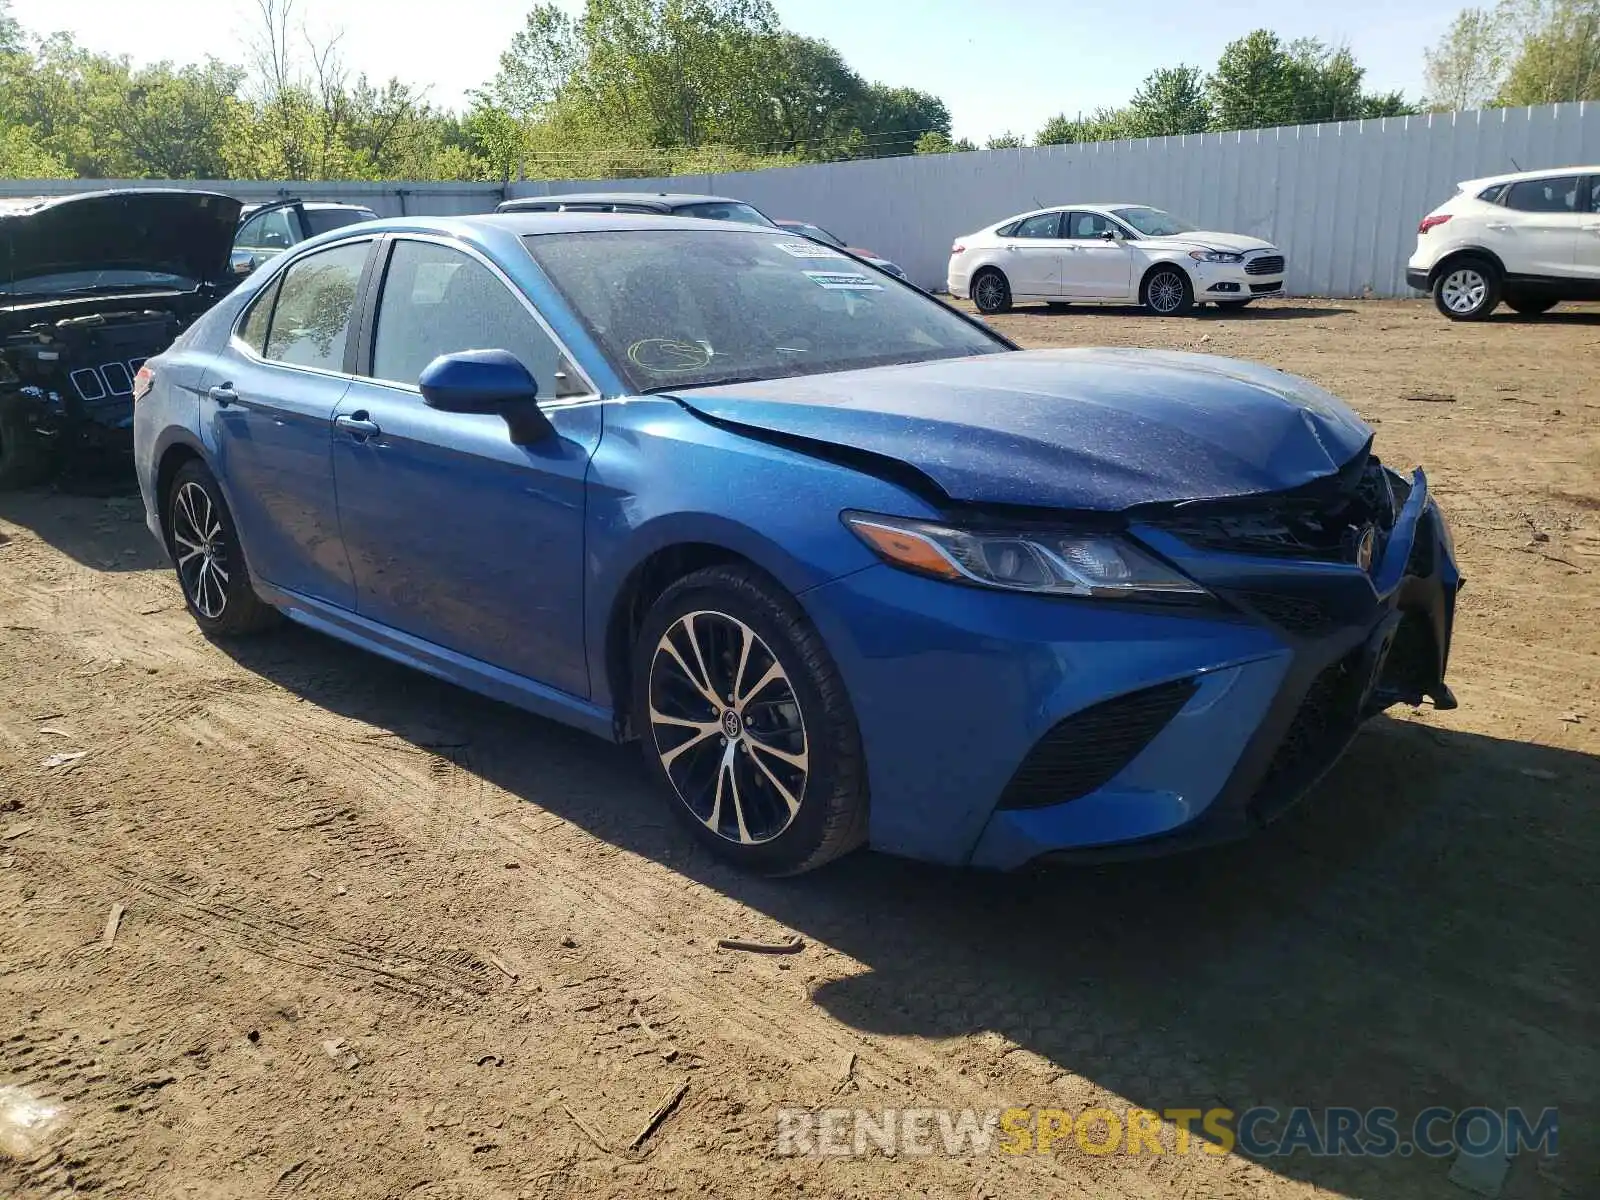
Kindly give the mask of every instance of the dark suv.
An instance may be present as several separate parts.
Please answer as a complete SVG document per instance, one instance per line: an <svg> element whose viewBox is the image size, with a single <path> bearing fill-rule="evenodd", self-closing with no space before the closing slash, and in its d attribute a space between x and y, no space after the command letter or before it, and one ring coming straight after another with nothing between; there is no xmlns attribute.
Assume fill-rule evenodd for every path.
<svg viewBox="0 0 1600 1200"><path fill-rule="evenodd" d="M228 261L241 207L237 198L206 192L158 189L134 189L0 202L0 422L0 490L47 480L69 448L108 443L127 452L138 373L146 359L161 352L237 281Z"/></svg>

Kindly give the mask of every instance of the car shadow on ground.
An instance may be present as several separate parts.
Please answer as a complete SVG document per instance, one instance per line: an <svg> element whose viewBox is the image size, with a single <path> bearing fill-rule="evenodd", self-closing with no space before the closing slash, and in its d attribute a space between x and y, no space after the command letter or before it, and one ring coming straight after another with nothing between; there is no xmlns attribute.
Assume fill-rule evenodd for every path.
<svg viewBox="0 0 1600 1200"><path fill-rule="evenodd" d="M872 1034L940 1039L994 1030L1031 1054L1039 1085L1014 1103L1074 1106L1062 1091L1076 1075L1142 1108L1392 1107L1405 1124L1428 1105L1561 1108L1561 1158L1529 1182L1573 1187L1600 1167L1594 1128L1600 1099L1595 1017L1600 978L1591 889L1600 843L1600 760L1585 754L1434 728L1421 722L1378 718L1307 802L1251 841L1176 858L1088 869L1042 869L1006 876L933 868L863 852L802 879L753 880L715 862L667 816L632 747L617 747L434 680L296 627L221 647L245 667L317 705L390 731L423 750L445 745L458 766L620 848L663 864L859 961L861 973L816 988L812 999L841 1023ZM1352 1195L1445 1195L1449 1160L1307 1156L1263 1160L1279 1174Z"/></svg>
<svg viewBox="0 0 1600 1200"><path fill-rule="evenodd" d="M84 566L113 571L141 570L163 565L160 551L144 524L144 511L131 468L125 471L116 470L76 473L48 487L0 493L0 519L26 529Z"/></svg>
<svg viewBox="0 0 1600 1200"><path fill-rule="evenodd" d="M1519 314L1507 308L1500 308L1484 320L1489 323L1508 324L1586 326L1600 326L1600 308L1591 308L1567 310L1560 308L1541 314Z"/></svg>
<svg viewBox="0 0 1600 1200"><path fill-rule="evenodd" d="M1330 306L1311 307L1287 305L1247 306L1242 309L1221 309L1207 304L1178 319L1270 321L1326 318L1354 315L1354 309ZM1068 303L1056 306L1020 305L1003 315L1014 317L1052 317L1087 315L1103 315L1109 317L1156 319L1153 313L1138 305L1100 305L1084 303Z"/></svg>

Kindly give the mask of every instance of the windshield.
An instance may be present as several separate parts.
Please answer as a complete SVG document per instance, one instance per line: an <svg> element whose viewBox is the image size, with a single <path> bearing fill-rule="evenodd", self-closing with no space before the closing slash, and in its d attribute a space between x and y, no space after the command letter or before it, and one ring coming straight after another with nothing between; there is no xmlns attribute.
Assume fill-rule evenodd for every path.
<svg viewBox="0 0 1600 1200"><path fill-rule="evenodd" d="M1144 206L1111 209L1113 214L1130 225L1142 235L1154 237L1170 236L1194 231L1196 227L1161 210Z"/></svg>
<svg viewBox="0 0 1600 1200"><path fill-rule="evenodd" d="M7 282L0 282L0 290L13 294L40 295L62 295L95 290L155 288L180 291L191 290L198 286L195 280L178 274L136 269L112 269L63 272L22 278Z"/></svg>
<svg viewBox="0 0 1600 1200"><path fill-rule="evenodd" d="M714 220L724 220L770 228L776 228L773 222L752 206L736 201L693 202L673 209L675 215Z"/></svg>
<svg viewBox="0 0 1600 1200"><path fill-rule="evenodd" d="M846 244L834 235L818 226L807 223L795 223L785 227L809 237L843 249Z"/></svg>
<svg viewBox="0 0 1600 1200"><path fill-rule="evenodd" d="M921 293L868 269L839 252L797 236L712 230L628 230L528 236L524 243L631 386L642 392L805 375L875 366L995 353L1009 348L995 336Z"/></svg>

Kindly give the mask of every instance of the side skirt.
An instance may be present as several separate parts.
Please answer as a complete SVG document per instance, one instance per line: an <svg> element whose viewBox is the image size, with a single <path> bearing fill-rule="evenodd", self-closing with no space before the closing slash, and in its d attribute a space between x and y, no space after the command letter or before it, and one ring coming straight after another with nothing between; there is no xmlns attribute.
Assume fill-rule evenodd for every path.
<svg viewBox="0 0 1600 1200"><path fill-rule="evenodd" d="M261 599L297 623L400 664L546 718L552 719L611 741L616 741L612 711L548 686L364 618L349 611L255 579L254 586Z"/></svg>

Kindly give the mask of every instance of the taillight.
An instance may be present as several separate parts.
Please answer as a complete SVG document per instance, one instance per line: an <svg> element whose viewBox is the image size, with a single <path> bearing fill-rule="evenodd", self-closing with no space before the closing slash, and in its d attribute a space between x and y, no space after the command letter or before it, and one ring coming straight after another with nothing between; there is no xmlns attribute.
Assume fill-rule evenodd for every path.
<svg viewBox="0 0 1600 1200"><path fill-rule="evenodd" d="M962 244L960 242L953 244L951 251L952 256L964 253L966 247Z"/></svg>
<svg viewBox="0 0 1600 1200"><path fill-rule="evenodd" d="M153 371L149 365L141 365L134 377L132 394L134 402L137 402L147 395L153 386L155 376Z"/></svg>
<svg viewBox="0 0 1600 1200"><path fill-rule="evenodd" d="M1448 222L1451 218L1451 213L1426 216L1418 225L1418 234L1426 234L1430 229Z"/></svg>

